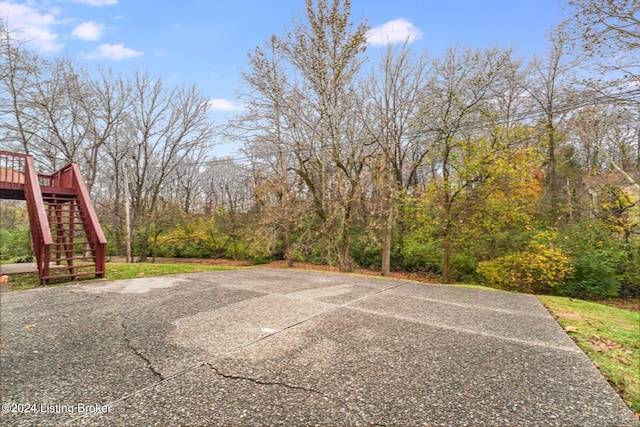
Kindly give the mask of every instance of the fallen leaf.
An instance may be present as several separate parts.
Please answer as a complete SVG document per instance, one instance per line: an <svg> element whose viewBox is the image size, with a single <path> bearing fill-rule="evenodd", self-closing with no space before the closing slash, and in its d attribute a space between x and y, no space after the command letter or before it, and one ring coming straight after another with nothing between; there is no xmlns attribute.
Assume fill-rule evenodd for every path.
<svg viewBox="0 0 640 427"><path fill-rule="evenodd" d="M24 329L30 329L36 326L38 324L32 323L34 324L25 324Z"/></svg>
<svg viewBox="0 0 640 427"><path fill-rule="evenodd" d="M564 328L565 332L577 332L578 328L574 326L568 326Z"/></svg>
<svg viewBox="0 0 640 427"><path fill-rule="evenodd" d="M633 364L633 362L627 358L622 356L617 356L619 357L614 357L610 359L615 362L620 362L628 366L632 366Z"/></svg>
<svg viewBox="0 0 640 427"><path fill-rule="evenodd" d="M602 342L609 348L623 348L623 346L608 339L606 339Z"/></svg>

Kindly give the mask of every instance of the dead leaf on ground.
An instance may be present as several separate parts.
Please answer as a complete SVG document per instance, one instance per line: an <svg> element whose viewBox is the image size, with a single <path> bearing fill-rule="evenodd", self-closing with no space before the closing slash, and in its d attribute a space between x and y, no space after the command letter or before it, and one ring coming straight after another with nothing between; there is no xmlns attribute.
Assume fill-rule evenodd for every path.
<svg viewBox="0 0 640 427"><path fill-rule="evenodd" d="M625 347L608 339L601 340L594 337L592 337L586 340L593 346L596 351L610 351L614 349L620 349Z"/></svg>
<svg viewBox="0 0 640 427"><path fill-rule="evenodd" d="M564 328L565 332L577 332L578 330L578 328L574 326L568 326Z"/></svg>
<svg viewBox="0 0 640 427"><path fill-rule="evenodd" d="M612 357L611 360L615 362L619 362L624 364L628 366L632 366L633 364L633 362L627 358L622 356L617 356L619 357Z"/></svg>
<svg viewBox="0 0 640 427"><path fill-rule="evenodd" d="M33 328L38 324L34 323L28 323L30 324L25 324L24 329L29 329Z"/></svg>

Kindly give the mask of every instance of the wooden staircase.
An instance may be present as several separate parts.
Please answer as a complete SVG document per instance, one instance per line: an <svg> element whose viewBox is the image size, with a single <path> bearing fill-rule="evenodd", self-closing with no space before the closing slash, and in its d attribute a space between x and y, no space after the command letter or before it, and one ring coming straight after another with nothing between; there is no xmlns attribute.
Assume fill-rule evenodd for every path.
<svg viewBox="0 0 640 427"><path fill-rule="evenodd" d="M106 241L77 165L72 163L52 175L40 175L36 174L32 156L0 150L0 198L26 200L33 243L41 284L45 285L53 279L75 279L82 276L104 277L105 269Z"/></svg>

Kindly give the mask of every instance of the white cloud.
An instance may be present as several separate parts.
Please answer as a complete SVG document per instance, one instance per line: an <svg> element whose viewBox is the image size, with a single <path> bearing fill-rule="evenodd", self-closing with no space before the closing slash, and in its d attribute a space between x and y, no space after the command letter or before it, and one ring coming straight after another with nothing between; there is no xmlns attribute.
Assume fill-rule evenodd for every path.
<svg viewBox="0 0 640 427"><path fill-rule="evenodd" d="M8 1L0 1L0 17L8 22L9 29L16 38L22 41L27 42L34 46L36 50L43 53L59 51L64 46L57 42L58 36L51 27L58 23L55 15L60 12L54 9L51 13L43 13L29 6L22 4L15 4Z"/></svg>
<svg viewBox="0 0 640 427"><path fill-rule="evenodd" d="M244 109L244 106L241 105L229 100L223 99L212 99L208 101L208 109L211 111L240 111Z"/></svg>
<svg viewBox="0 0 640 427"><path fill-rule="evenodd" d="M72 2L77 3L86 4L92 6L98 6L114 5L118 3L118 0L71 0Z"/></svg>
<svg viewBox="0 0 640 427"><path fill-rule="evenodd" d="M93 41L100 40L104 26L102 24L98 24L94 22L84 22L76 27L71 34L76 37L84 40Z"/></svg>
<svg viewBox="0 0 640 427"><path fill-rule="evenodd" d="M143 52L132 49L126 47L122 44L101 44L96 51L86 56L91 59L109 59L118 61L123 59L134 58L143 55Z"/></svg>
<svg viewBox="0 0 640 427"><path fill-rule="evenodd" d="M367 40L370 44L377 45L384 45L396 43L401 43L414 41L422 37L422 32L409 21L403 18L399 18L388 22L380 26L371 29L366 33Z"/></svg>

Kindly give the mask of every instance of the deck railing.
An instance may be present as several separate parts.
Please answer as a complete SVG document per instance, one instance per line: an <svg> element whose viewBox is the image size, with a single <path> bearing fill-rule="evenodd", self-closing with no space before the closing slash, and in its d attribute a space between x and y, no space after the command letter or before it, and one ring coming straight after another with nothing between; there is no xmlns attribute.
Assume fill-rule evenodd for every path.
<svg viewBox="0 0 640 427"><path fill-rule="evenodd" d="M38 175L32 156L4 151L0 151L0 184L3 194L10 198L19 198L23 192L29 213L30 228L37 264L40 277L49 275L51 248L53 241L49 223L43 199Z"/></svg>
<svg viewBox="0 0 640 427"><path fill-rule="evenodd" d="M66 189L77 198L78 203L84 215L84 224L88 239L95 252L96 276L104 277L106 252L106 239L90 199L88 191L83 181L78 167L75 163L71 163L52 175L40 175L36 173L34 161L32 156L0 150L0 196L4 198L22 199L26 200L29 213L30 226L40 278L50 277L51 250L53 243L53 239L42 192L43 187L46 191L57 192Z"/></svg>
<svg viewBox="0 0 640 427"><path fill-rule="evenodd" d="M67 188L74 189L80 207L85 217L85 228L87 232L87 237L95 251L96 275L100 277L104 275L106 259L106 244L107 242L95 211L90 199L89 193L81 177L81 173L77 164L71 163L47 178L51 179L48 184L52 187L59 188Z"/></svg>

